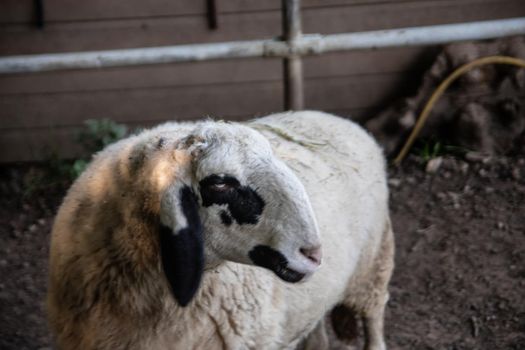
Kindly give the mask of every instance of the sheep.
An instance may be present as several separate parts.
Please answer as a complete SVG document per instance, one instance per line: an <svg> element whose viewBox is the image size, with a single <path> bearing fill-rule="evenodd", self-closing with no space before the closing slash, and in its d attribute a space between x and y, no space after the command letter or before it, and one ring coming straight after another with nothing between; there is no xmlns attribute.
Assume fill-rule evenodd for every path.
<svg viewBox="0 0 525 350"><path fill-rule="evenodd" d="M394 242L390 223L384 160L381 149L363 129L348 120L320 112L303 111L276 114L244 123L204 121L193 123L167 123L115 143L96 155L89 166L70 188L56 216L51 235L50 270L47 307L50 326L58 349L295 349L302 340L308 349L329 347L324 328L324 316L337 306L362 316L365 329L365 349L384 350L383 315L388 296L388 284L393 268Z"/></svg>

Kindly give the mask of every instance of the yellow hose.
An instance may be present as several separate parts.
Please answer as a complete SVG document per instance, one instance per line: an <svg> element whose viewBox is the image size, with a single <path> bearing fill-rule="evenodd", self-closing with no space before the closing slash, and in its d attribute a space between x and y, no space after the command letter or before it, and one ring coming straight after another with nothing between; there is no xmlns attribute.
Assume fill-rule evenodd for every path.
<svg viewBox="0 0 525 350"><path fill-rule="evenodd" d="M514 65L525 69L525 60L507 56L489 56L474 60L457 68L444 80L440 84L434 91L422 110L414 127L407 140L393 162L395 165L399 165L405 157L423 126L436 102L450 85L459 77L471 69L488 64L501 64Z"/></svg>

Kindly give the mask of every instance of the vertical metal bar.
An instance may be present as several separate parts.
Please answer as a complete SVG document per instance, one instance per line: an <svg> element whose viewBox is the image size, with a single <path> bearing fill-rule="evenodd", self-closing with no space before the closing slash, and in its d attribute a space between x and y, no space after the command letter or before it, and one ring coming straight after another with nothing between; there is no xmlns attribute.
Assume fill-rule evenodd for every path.
<svg viewBox="0 0 525 350"><path fill-rule="evenodd" d="M297 41L301 38L302 34L300 11L300 0L282 0L282 16L283 38L287 43L290 50L290 54L284 60L283 72L284 76L284 101L286 110L300 110L304 108L303 74L301 56L293 51Z"/></svg>
<svg viewBox="0 0 525 350"><path fill-rule="evenodd" d="M217 12L216 1L214 0L206 0L207 14L207 20L209 29L214 30L218 29L218 16Z"/></svg>
<svg viewBox="0 0 525 350"><path fill-rule="evenodd" d="M44 28L45 23L45 19L44 14L45 14L44 9L44 0L34 0L35 16L35 22L36 26L40 29Z"/></svg>

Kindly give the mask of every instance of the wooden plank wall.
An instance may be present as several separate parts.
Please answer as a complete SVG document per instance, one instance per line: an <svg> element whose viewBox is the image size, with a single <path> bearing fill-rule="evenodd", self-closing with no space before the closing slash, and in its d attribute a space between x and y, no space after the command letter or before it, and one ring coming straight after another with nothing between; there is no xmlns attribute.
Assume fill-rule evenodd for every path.
<svg viewBox="0 0 525 350"><path fill-rule="evenodd" d="M80 150L74 138L83 120L95 118L109 118L134 126L145 126L172 119L189 120L207 115L236 121L282 110L282 66L279 59L244 59L239 60L197 63L10 75L0 77L0 162L43 160L53 152L66 157L76 156ZM1 0L0 5L0 55L9 55L111 49L268 38L280 35L280 0L217 0L219 29L211 30L207 28L205 0L89 0L45 0L45 28L36 29L33 0ZM417 86L422 72L431 62L438 48L403 48L327 54L304 59L306 108L325 110L363 120L376 113L389 103ZM303 26L306 33L339 33L525 16L525 0L303 0Z"/></svg>

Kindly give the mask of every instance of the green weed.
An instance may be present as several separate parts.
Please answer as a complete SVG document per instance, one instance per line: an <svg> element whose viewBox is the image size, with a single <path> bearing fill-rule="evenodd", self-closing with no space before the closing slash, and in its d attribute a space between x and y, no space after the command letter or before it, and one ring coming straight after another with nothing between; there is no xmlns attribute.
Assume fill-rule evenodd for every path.
<svg viewBox="0 0 525 350"><path fill-rule="evenodd" d="M35 194L54 190L58 188L67 188L87 167L90 161L91 155L101 150L108 145L121 139L129 134L126 126L107 119L96 120L92 119L84 121L84 127L78 134L76 139L82 146L84 153L89 156L82 157L72 160L66 160L59 157L56 151L51 153L44 165L33 166L25 174L23 180L23 195L25 198L30 197Z"/></svg>
<svg viewBox="0 0 525 350"><path fill-rule="evenodd" d="M425 163L432 159L442 156L449 155L459 157L463 157L469 150L463 147L453 145L445 144L441 141L431 138L419 142L414 149L414 153L422 159Z"/></svg>

